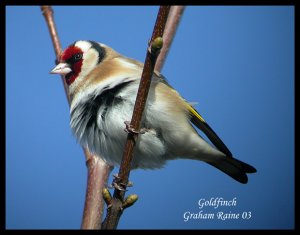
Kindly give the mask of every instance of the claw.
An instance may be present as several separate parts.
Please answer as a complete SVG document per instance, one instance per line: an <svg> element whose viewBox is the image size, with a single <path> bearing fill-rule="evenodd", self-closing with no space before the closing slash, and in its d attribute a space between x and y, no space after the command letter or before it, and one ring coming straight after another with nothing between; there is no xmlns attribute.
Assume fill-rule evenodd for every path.
<svg viewBox="0 0 300 235"><path fill-rule="evenodd" d="M120 184L120 185L128 187L132 187L133 186L133 182L130 181L129 180L127 184L121 183Z"/></svg>
<svg viewBox="0 0 300 235"><path fill-rule="evenodd" d="M124 129L127 133L138 134L139 134L139 131L135 130L132 126L129 121L125 121L124 124L125 122L126 128Z"/></svg>
<svg viewBox="0 0 300 235"><path fill-rule="evenodd" d="M115 182L113 182L113 187L119 190L120 191L128 191L126 190L121 186L117 183Z"/></svg>
<svg viewBox="0 0 300 235"><path fill-rule="evenodd" d="M119 180L121 178L117 175L119 174L113 174L113 176L114 178Z"/></svg>
<svg viewBox="0 0 300 235"><path fill-rule="evenodd" d="M124 189L126 188L124 187L132 187L133 185L134 184L130 181L129 180L127 184L121 183L120 184L120 180L121 178L117 175L119 174L113 174L114 179L112 183L113 184L108 185L108 188L113 188L117 189L121 191L128 191Z"/></svg>
<svg viewBox="0 0 300 235"><path fill-rule="evenodd" d="M149 130L145 128L141 128L139 131L132 127L132 126L129 121L125 121L124 124L125 122L126 128L123 130L127 132L127 133L138 134L143 134L147 132Z"/></svg>
<svg viewBox="0 0 300 235"><path fill-rule="evenodd" d="M133 185L134 184L130 181L129 180L127 184L125 184L120 182L121 178L117 175L119 174L113 174L114 179L111 185L108 185L109 188L113 188L117 189L121 191L128 191L124 189L127 187L132 187Z"/></svg>

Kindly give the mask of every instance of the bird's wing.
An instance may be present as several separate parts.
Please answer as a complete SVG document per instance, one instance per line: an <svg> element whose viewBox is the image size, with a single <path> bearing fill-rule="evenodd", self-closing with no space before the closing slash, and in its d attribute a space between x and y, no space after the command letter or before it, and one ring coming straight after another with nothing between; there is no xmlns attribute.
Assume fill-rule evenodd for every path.
<svg viewBox="0 0 300 235"><path fill-rule="evenodd" d="M188 107L187 107L191 117L190 121L206 135L213 144L214 144L216 148L222 152L228 157L232 157L232 154L225 144L223 142L213 130L206 122L204 119L191 105L187 104ZM174 89L168 82L165 77L161 74L157 72L155 72L152 81L157 82L161 82L165 84L171 88L172 89Z"/></svg>
<svg viewBox="0 0 300 235"><path fill-rule="evenodd" d="M226 155L226 156L231 157L232 157L232 154L225 144L223 142L213 130L206 122L200 114L190 105L189 104L188 110L191 116L191 122L203 132L216 147L218 149Z"/></svg>

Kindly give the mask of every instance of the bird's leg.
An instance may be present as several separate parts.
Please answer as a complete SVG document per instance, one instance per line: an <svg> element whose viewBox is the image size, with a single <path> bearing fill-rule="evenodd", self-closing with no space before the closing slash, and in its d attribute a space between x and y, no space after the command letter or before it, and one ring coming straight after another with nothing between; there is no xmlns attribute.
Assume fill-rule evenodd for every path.
<svg viewBox="0 0 300 235"><path fill-rule="evenodd" d="M138 134L144 134L149 130L146 128L141 128L140 131L138 131L134 128L132 126L129 121L125 121L124 124L125 122L126 128L124 129L127 133Z"/></svg>

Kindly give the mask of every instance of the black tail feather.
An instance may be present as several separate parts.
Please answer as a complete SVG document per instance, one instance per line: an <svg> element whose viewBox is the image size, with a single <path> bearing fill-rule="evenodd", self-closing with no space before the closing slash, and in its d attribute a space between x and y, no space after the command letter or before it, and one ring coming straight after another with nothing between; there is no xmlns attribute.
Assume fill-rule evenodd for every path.
<svg viewBox="0 0 300 235"><path fill-rule="evenodd" d="M230 158L224 156L219 159L212 162L206 162L209 164L215 167L231 177L241 183L245 184L248 182L248 178L246 173L255 173L256 169L252 166L248 164L234 158Z"/></svg>

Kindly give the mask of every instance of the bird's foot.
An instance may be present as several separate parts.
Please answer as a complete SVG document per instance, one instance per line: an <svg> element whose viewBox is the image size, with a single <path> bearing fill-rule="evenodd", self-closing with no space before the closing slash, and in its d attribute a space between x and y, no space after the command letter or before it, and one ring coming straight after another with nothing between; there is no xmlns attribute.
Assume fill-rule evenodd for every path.
<svg viewBox="0 0 300 235"><path fill-rule="evenodd" d="M130 181L127 182L127 184L121 182L120 183L121 179L117 174L113 174L114 179L111 185L107 186L110 188L114 188L119 190L120 191L128 191L124 189L127 187L132 187L133 185L134 184Z"/></svg>
<svg viewBox="0 0 300 235"><path fill-rule="evenodd" d="M134 128L133 127L130 123L129 121L125 121L124 124L125 122L126 128L123 130L127 132L127 133L136 134L145 134L148 130L149 129L143 128L142 127L139 131Z"/></svg>

